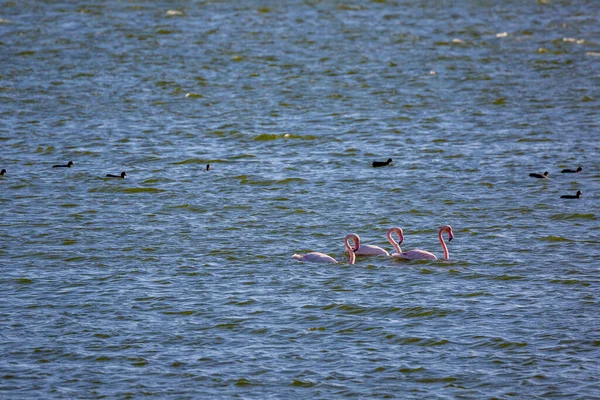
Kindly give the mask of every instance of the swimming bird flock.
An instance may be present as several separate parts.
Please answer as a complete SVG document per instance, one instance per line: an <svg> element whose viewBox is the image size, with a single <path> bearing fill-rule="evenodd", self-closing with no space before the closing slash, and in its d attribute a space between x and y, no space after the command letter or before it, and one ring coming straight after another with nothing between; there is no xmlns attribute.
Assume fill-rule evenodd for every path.
<svg viewBox="0 0 600 400"><path fill-rule="evenodd" d="M416 249L403 252L400 246L404 240L404 233L401 227L392 227L387 231L386 236L387 241L391 244L395 251L391 254L381 247L374 245L361 244L360 238L357 234L353 233L346 235L344 239L344 246L349 257L348 264L354 264L356 261L356 256L382 256L405 260L438 260L436 255L428 251ZM310 252L305 254L293 254L293 258L303 262L329 263L338 264L337 260L327 254L319 252ZM439 228L438 233L438 239L442 248L444 261L449 259L449 251L444 239L442 234L446 234L449 242L454 238L452 227L448 225L444 225ZM583 193L580 189L573 195L563 195L559 198L568 199L580 199ZM536 173L530 173L529 176L540 179L548 179L549 173L550 172L546 171L542 174ZM389 158L386 162L374 161L372 167L381 167L390 165L393 159ZM128 174L124 171L119 174L106 174L105 177L125 179ZM576 169L563 169L560 173L573 173L580 174L583 170L581 166ZM74 164L72 160L65 164L53 165L52 168L71 168ZM7 170L3 168L0 172L0 176L7 174ZM208 163L205 171L209 171L212 169ZM393 235L397 235L398 241L394 239Z"/></svg>
<svg viewBox="0 0 600 400"><path fill-rule="evenodd" d="M560 196L560 198L567 199L580 199L583 193L581 190L578 190L576 194L577 195L564 195ZM540 179L548 179L549 173L550 172L546 171L542 174L536 173L530 173L529 176L532 177ZM563 169L562 168L561 173L571 173L580 174L583 170L581 166L580 166L576 169Z"/></svg>
<svg viewBox="0 0 600 400"><path fill-rule="evenodd" d="M127 172L122 172L119 174L106 174L105 177L114 178L119 178L123 179L127 176ZM52 168L70 168L74 165L74 161L68 161L68 163L67 164L63 164L53 165ZM7 170L3 168L0 172L0 176L4 176L7 172ZM206 166L206 171L208 171L212 170L212 168L209 163Z"/></svg>
<svg viewBox="0 0 600 400"><path fill-rule="evenodd" d="M391 227L386 234L386 238L396 252L391 254L386 250L381 247L374 245L361 244L360 237L356 234L349 234L344 239L344 245L349 256L348 264L354 264L356 261L356 256L382 256L405 260L438 260L436 255L428 251L416 249L403 252L400 246L404 240L404 234L402 228L398 227ZM293 258L304 262L327 263L339 263L334 258L324 253L318 252L311 252L306 254L293 254ZM443 235L447 235L449 243L454 237L451 225L444 225L439 228L438 233L438 239L442 248L444 261L449 259L449 251ZM539 179L549 179L549 171L542 173L530 173L528 176ZM568 199L580 199L583 193L580 189L573 195L563 195L559 198ZM376 161L372 162L372 167L381 167L390 165L393 159L389 158L386 162ZM580 165L577 169L563 169L560 173L581 173L583 169ZM394 234L398 237L397 242L393 237ZM353 246L350 245L349 241L353 241Z"/></svg>
<svg viewBox="0 0 600 400"><path fill-rule="evenodd" d="M438 260L436 255L428 251L416 249L403 252L400 246L404 240L404 234L402 228L398 227L392 227L387 231L386 235L387 241L395 248L395 253L391 254L384 249L378 246L361 244L361 240L359 236L354 233L346 235L344 239L344 245L349 257L348 264L355 264L356 256L382 256L405 260ZM318 252L311 252L306 254L293 254L293 258L304 262L327 263L339 263L334 258L324 253ZM444 232L448 237L449 242L454 238L452 227L448 225L444 225L439 228L438 233L438 239L442 248L444 260L449 260L449 251L443 237ZM394 233L399 238L396 242L393 237ZM349 245L352 240L353 246Z"/></svg>

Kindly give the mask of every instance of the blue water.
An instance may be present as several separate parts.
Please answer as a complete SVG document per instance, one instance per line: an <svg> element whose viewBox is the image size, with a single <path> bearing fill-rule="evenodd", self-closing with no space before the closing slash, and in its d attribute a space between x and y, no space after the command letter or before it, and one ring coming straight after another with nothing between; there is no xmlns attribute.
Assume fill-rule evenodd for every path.
<svg viewBox="0 0 600 400"><path fill-rule="evenodd" d="M8 171L0 180L0 398L427 398L599 398L600 256L599 216L600 2L590 0L470 1L464 4L444 1L187 1L21 2L0 0L0 167ZM349 266L342 241L346 233L358 233L363 242L391 249L384 234L392 225L404 228L403 250L422 248L441 256L436 230L447 223L454 228L449 260L406 262L379 257L361 257ZM338 265L298 263L291 254L322 251L341 261ZM392 166L372 169L371 162L393 158ZM561 169L583 167L582 174L560 174ZM529 178L529 173L546 171L550 179ZM105 174L128 173L125 180L105 178ZM559 198L583 190L582 199ZM51 168L72 160L73 168Z"/></svg>

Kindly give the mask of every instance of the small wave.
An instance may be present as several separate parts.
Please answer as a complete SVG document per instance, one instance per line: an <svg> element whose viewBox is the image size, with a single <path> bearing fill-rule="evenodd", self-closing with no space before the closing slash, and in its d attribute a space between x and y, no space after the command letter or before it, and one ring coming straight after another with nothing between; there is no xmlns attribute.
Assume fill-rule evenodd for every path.
<svg viewBox="0 0 600 400"><path fill-rule="evenodd" d="M528 143L547 142L552 142L552 140L548 138L523 138L517 140L517 143Z"/></svg>
<svg viewBox="0 0 600 400"><path fill-rule="evenodd" d="M139 193L159 193L167 191L163 189L153 188L132 188L110 187L101 187L99 188L95 188L89 189L89 193L112 193L116 192L132 194Z"/></svg>
<svg viewBox="0 0 600 400"><path fill-rule="evenodd" d="M459 294L455 295L455 297L464 298L468 298L484 296L491 296L489 293L485 292L474 292L472 293Z"/></svg>
<svg viewBox="0 0 600 400"><path fill-rule="evenodd" d="M164 192L167 190L155 188L126 188L121 190L124 193L159 193Z"/></svg>
<svg viewBox="0 0 600 400"><path fill-rule="evenodd" d="M503 275L497 276L492 278L493 280L504 281L518 280L525 279L523 278L525 277L516 275L517 276L513 276L505 274Z"/></svg>
<svg viewBox="0 0 600 400"><path fill-rule="evenodd" d="M398 344L409 345L415 345L423 347L433 347L442 346L448 344L449 342L448 340L442 339L441 340L429 338L409 337L399 338L394 342Z"/></svg>
<svg viewBox="0 0 600 400"><path fill-rule="evenodd" d="M555 242L570 242L573 240L565 238L554 236L544 236L546 237L542 237L540 240L544 241Z"/></svg>
<svg viewBox="0 0 600 400"><path fill-rule="evenodd" d="M579 285L584 286L586 287L592 285L588 282L574 279L555 279L548 281L551 283L569 285Z"/></svg>
<svg viewBox="0 0 600 400"><path fill-rule="evenodd" d="M200 207L186 203L181 205L173 206L172 206L168 208L175 209L181 209L196 213L204 213L208 211L207 208Z"/></svg>
<svg viewBox="0 0 600 400"><path fill-rule="evenodd" d="M201 98L205 97L203 95L198 93L189 92L184 96L187 98L198 99L196 98Z"/></svg>
<svg viewBox="0 0 600 400"><path fill-rule="evenodd" d="M550 217L550 219L555 220L575 220L579 219L588 220L597 220L597 217L593 214L586 214L578 213L566 214L563 213L559 214L555 214Z"/></svg>
<svg viewBox="0 0 600 400"><path fill-rule="evenodd" d="M321 308L324 310L333 310L331 309L339 310L352 315L369 314L373 313L379 315L399 315L406 318L431 317L442 317L454 313L463 311L435 308L413 307L408 308L396 307L365 307L356 305L334 304L330 304Z"/></svg>
<svg viewBox="0 0 600 400"><path fill-rule="evenodd" d="M501 349L507 349L524 347L528 346L528 342L517 342L509 341L499 337L492 338L487 338L484 340L478 341L473 347L477 348L484 347L489 347Z"/></svg>
<svg viewBox="0 0 600 400"><path fill-rule="evenodd" d="M174 165L178 165L197 164L206 164L211 162L205 159L191 158L192 159L188 159L181 161L177 161L170 164ZM211 161L214 162L214 161L215 160Z"/></svg>
<svg viewBox="0 0 600 400"><path fill-rule="evenodd" d="M235 386L258 386L259 384L254 382L251 380L245 378L241 378L235 381Z"/></svg>
<svg viewBox="0 0 600 400"><path fill-rule="evenodd" d="M259 186L265 186L286 185L292 183L303 183L307 181L300 178L288 178L280 180L251 180L245 177L240 180L240 184L254 185Z"/></svg>
<svg viewBox="0 0 600 400"><path fill-rule="evenodd" d="M168 315L177 315L188 316L193 315L197 312L195 311L189 310L186 310L182 311L164 311L163 314Z"/></svg>
<svg viewBox="0 0 600 400"><path fill-rule="evenodd" d="M315 385L315 383L307 381L297 380L299 379L294 379L291 385L292 386L301 387L306 387L304 388L316 386Z"/></svg>
<svg viewBox="0 0 600 400"><path fill-rule="evenodd" d="M434 377L426 377L428 378L424 378L416 379L416 382L423 383L440 383L453 382L457 380L457 378L453 377L438 377L440 378Z"/></svg>

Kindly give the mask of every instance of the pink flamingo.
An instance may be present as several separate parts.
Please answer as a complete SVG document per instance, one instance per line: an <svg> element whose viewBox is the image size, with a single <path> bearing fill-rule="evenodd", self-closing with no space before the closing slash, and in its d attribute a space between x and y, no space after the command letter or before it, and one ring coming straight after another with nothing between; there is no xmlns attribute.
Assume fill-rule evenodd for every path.
<svg viewBox="0 0 600 400"><path fill-rule="evenodd" d="M337 265L338 261L326 254L319 252L311 252L306 254L294 254L292 257L300 261L308 262L327 263L333 263ZM359 249L360 245L360 237L355 234L348 234L344 239L344 244L346 249L349 253L349 264L354 264L356 259L355 252ZM349 240L353 240L354 246L350 246Z"/></svg>
<svg viewBox="0 0 600 400"><path fill-rule="evenodd" d="M406 252L401 252L399 248L397 253L392 254L392 257L409 260L438 260L437 256L430 252L422 250L410 250ZM448 239L450 242L453 238L453 234L451 226L446 225L439 228L438 237L442 247L444 254L444 259L447 260L449 259L449 252L447 247L443 239L442 234L445 231L448 235Z"/></svg>
<svg viewBox="0 0 600 400"><path fill-rule="evenodd" d="M361 244L356 252L354 253L359 256L382 255L386 256L386 257L390 255L386 250L378 246L372 245ZM387 231L386 236L389 243L391 243L394 248L397 252L400 252L399 244L402 242L403 238L402 229L398 227L392 227ZM393 232L397 234L399 238L399 242L394 241L392 236Z"/></svg>

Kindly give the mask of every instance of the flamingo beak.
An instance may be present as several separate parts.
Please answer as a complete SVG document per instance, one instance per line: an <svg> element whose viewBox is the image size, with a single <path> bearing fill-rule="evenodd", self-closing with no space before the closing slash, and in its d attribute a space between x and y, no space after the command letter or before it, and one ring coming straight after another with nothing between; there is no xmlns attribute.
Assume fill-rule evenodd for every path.
<svg viewBox="0 0 600 400"><path fill-rule="evenodd" d="M449 237L448 241L449 239L449 243L453 238L453 235L450 234Z"/></svg>

